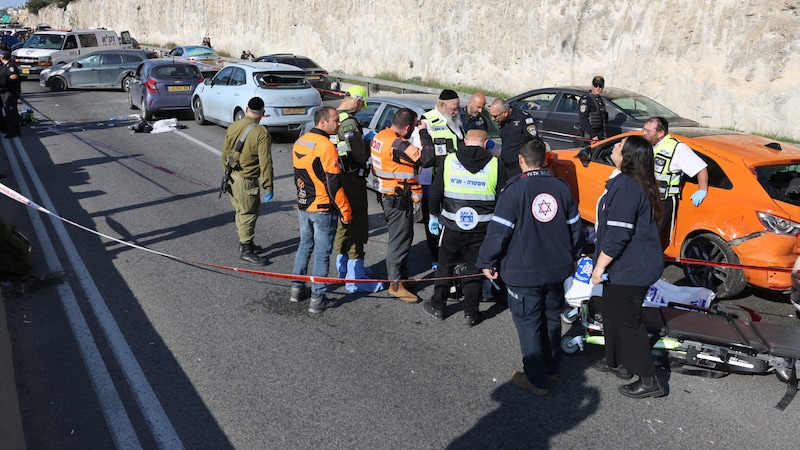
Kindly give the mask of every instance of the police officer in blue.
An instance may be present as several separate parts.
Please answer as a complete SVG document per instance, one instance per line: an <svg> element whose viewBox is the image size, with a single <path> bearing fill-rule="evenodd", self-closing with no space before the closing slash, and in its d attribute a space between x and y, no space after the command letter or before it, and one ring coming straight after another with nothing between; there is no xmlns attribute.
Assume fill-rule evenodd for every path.
<svg viewBox="0 0 800 450"><path fill-rule="evenodd" d="M481 273L475 263L501 187L506 183L505 167L485 148L489 138L485 130L473 129L466 132L463 146L445 157L438 168L429 193L429 206L430 216L428 226L431 233L439 236L438 264L433 299L423 304L423 310L441 320L445 317L444 310L451 284L448 278L452 276L456 265L463 262L466 270L460 275L476 275ZM464 296L464 325L471 327L479 321L479 304L481 299L482 277L461 279Z"/></svg>
<svg viewBox="0 0 800 450"><path fill-rule="evenodd" d="M462 125L465 131L472 129L479 129L488 131L488 125L481 113L485 107L486 103L486 97L480 92L475 92L471 96L467 105L460 110L461 120Z"/></svg>
<svg viewBox="0 0 800 450"><path fill-rule="evenodd" d="M548 384L557 378L561 356L560 342L561 336L560 315L564 300L563 281L575 272L575 263L581 256L583 237L581 219L576 203L566 182L552 175L544 168L546 148L541 138L522 144L518 157L523 173L509 180L499 198L476 263L488 279L498 279L497 267L507 287L508 305L518 332L523 361L524 372L514 370L511 380L519 387L539 396L548 394Z"/></svg>
<svg viewBox="0 0 800 450"><path fill-rule="evenodd" d="M493 120L499 124L499 132L502 143L500 158L505 168L509 179L522 172L518 162L519 149L526 142L539 138L538 129L532 117L524 110L513 108L503 99L495 99L490 106L490 113Z"/></svg>
<svg viewBox="0 0 800 450"><path fill-rule="evenodd" d="M608 113L606 112L604 100L601 96L605 82L603 77L598 75L593 78L591 91L584 95L579 100L579 114L581 126L584 132L584 136L596 140L601 140L607 138Z"/></svg>

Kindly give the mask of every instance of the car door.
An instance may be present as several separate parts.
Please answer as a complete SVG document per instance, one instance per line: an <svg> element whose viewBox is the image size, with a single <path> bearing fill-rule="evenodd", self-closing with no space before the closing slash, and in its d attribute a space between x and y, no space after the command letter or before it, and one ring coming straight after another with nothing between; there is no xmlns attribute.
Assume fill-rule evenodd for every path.
<svg viewBox="0 0 800 450"><path fill-rule="evenodd" d="M114 52L107 52L102 55L101 62L97 69L98 73L99 86L108 87L112 87L116 85L116 81L120 73L124 71L123 64L123 58L121 54Z"/></svg>
<svg viewBox="0 0 800 450"><path fill-rule="evenodd" d="M143 96L143 92L145 88L144 84L146 79L146 66L144 62L141 62L134 72L134 76L131 81L129 93L131 104L138 107L141 103L141 100Z"/></svg>
<svg viewBox="0 0 800 450"><path fill-rule="evenodd" d="M69 86L74 87L85 87L96 86L99 82L99 70L101 59L101 54L93 54L71 62L69 70L64 73L68 80Z"/></svg>
<svg viewBox="0 0 800 450"><path fill-rule="evenodd" d="M556 97L554 106L544 119L540 131L544 128L548 136L548 141L553 149L580 147L583 140L583 130L580 125L580 121L578 108L580 96L574 93L563 92Z"/></svg>
<svg viewBox="0 0 800 450"><path fill-rule="evenodd" d="M204 113L208 118L218 120L224 120L227 115L224 111L224 106L228 102L224 99L228 92L229 84L234 72L235 67L226 67L219 71L212 81L211 86L204 90L202 97Z"/></svg>

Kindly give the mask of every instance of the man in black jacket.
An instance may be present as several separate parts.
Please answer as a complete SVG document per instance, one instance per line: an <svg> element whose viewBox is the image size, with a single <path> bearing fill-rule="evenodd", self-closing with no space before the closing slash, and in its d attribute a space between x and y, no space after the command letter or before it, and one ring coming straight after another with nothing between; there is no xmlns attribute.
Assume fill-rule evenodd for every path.
<svg viewBox="0 0 800 450"><path fill-rule="evenodd" d="M441 160L429 192L429 231L435 235L440 235L436 278L446 278L452 276L455 266L462 261L466 267L462 275L476 275L481 272L475 265L479 250L493 213L497 197L506 180L504 166L485 147L488 140L487 131L480 129L471 129L466 134L463 146ZM464 298L464 325L473 326L479 321L479 306L482 282L480 276L462 279ZM433 299L423 305L424 310L438 319L444 319L444 309L451 283L449 279L435 281Z"/></svg>

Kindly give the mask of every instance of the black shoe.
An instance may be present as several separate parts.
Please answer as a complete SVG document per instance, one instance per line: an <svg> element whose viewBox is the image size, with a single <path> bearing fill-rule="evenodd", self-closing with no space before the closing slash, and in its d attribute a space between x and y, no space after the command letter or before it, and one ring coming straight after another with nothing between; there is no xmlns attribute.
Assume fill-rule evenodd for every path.
<svg viewBox="0 0 800 450"><path fill-rule="evenodd" d="M610 372L614 373L617 377L623 380L628 380L634 376L621 366L615 367L608 366L605 360L603 359L592 363L592 368L601 372Z"/></svg>
<svg viewBox="0 0 800 450"><path fill-rule="evenodd" d="M267 261L266 258L261 257L256 254L253 250L253 243L246 243L244 244L240 243L240 259L251 263L263 266L267 265Z"/></svg>
<svg viewBox="0 0 800 450"><path fill-rule="evenodd" d="M476 313L475 315L465 315L462 324L468 327L471 327L477 324L480 320L480 316Z"/></svg>
<svg viewBox="0 0 800 450"><path fill-rule="evenodd" d="M653 376L654 377L647 377L650 385L646 386L642 378L632 383L626 385L622 385L618 388L621 394L631 398L659 397L665 393L657 378Z"/></svg>
<svg viewBox="0 0 800 450"><path fill-rule="evenodd" d="M430 302L424 302L423 305L423 309L426 313L431 315L440 320L444 320L444 312L443 310L435 309Z"/></svg>

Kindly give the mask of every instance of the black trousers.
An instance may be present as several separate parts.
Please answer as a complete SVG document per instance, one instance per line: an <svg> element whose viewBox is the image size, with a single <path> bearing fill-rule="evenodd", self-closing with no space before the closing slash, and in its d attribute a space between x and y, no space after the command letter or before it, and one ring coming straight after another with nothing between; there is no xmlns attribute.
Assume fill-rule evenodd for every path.
<svg viewBox="0 0 800 450"><path fill-rule="evenodd" d="M19 98L19 94L15 92L7 91L0 94L3 104L4 122L6 133L11 136L17 136L20 134L19 115L17 104Z"/></svg>
<svg viewBox="0 0 800 450"><path fill-rule="evenodd" d="M441 231L438 255L438 266L436 272L436 278L444 278L452 276L456 265L463 262L466 268L462 275L474 275L482 272L475 266L480 247L485 237L485 233L471 233L452 230L444 227ZM483 277L469 277L461 280L464 297L464 315L473 316L478 313L481 296ZM443 310L450 290L451 280L437 280L434 284L434 293L431 303L436 310Z"/></svg>
<svg viewBox="0 0 800 450"><path fill-rule="evenodd" d="M662 199L662 204L664 208L664 215L659 225L659 235L661 236L662 244L662 248L666 248L668 246L672 239L679 200L677 195L672 195L666 199ZM666 232L664 231L666 227Z"/></svg>
<svg viewBox="0 0 800 450"><path fill-rule="evenodd" d="M607 283L603 285L602 308L602 316L605 341L605 353L607 365L614 367L620 365L632 373L642 377L655 376L655 369L651 352L651 346L646 329L642 321L642 303L647 293L649 286L639 286L612 284Z"/></svg>

